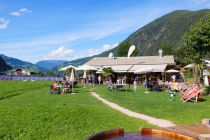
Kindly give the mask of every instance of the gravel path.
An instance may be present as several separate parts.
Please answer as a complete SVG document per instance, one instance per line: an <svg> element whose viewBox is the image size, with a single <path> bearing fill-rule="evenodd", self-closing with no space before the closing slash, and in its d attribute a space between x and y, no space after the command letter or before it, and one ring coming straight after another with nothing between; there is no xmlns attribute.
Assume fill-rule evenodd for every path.
<svg viewBox="0 0 210 140"><path fill-rule="evenodd" d="M175 124L167 120L159 119L153 117L138 113L131 111L128 109L122 107L105 99L101 98L97 93L93 92L91 92L91 95L95 97L99 100L103 102L105 104L116 110L120 111L120 112L129 116L141 119L146 121L151 124L161 127L170 127L175 126Z"/></svg>

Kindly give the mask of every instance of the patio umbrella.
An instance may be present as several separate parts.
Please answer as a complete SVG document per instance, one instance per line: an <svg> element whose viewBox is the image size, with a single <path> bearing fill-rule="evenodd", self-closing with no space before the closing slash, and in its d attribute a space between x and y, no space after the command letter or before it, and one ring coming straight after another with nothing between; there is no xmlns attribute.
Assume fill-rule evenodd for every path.
<svg viewBox="0 0 210 140"><path fill-rule="evenodd" d="M145 93L149 93L147 87L147 79L146 75L147 77L146 73L152 72L154 70L151 68L141 68L143 69L138 69L133 73L136 74L140 74L145 73L145 79L146 85L146 89Z"/></svg>
<svg viewBox="0 0 210 140"><path fill-rule="evenodd" d="M194 68L194 64L189 64L187 65L183 68L189 69L193 69Z"/></svg>
<svg viewBox="0 0 210 140"><path fill-rule="evenodd" d="M74 69L71 70L70 80L72 83L72 94L76 94L73 92L74 82Z"/></svg>
<svg viewBox="0 0 210 140"><path fill-rule="evenodd" d="M74 81L74 69L71 70L70 81Z"/></svg>
<svg viewBox="0 0 210 140"><path fill-rule="evenodd" d="M171 70L167 70L166 73L179 73L179 71L174 69L169 69Z"/></svg>
<svg viewBox="0 0 210 140"><path fill-rule="evenodd" d="M204 69L203 71L204 81L204 85L209 86L208 76L210 75L209 71L207 70L209 69Z"/></svg>
<svg viewBox="0 0 210 140"><path fill-rule="evenodd" d="M60 71L64 71L68 69L69 68L75 69L78 68L72 65L71 65L64 67L58 70Z"/></svg>
<svg viewBox="0 0 210 140"><path fill-rule="evenodd" d="M166 79L166 73L179 73L179 71L174 69L170 69L170 70L165 71L165 81Z"/></svg>
<svg viewBox="0 0 210 140"><path fill-rule="evenodd" d="M84 70L83 78L86 78L87 76L87 72L88 71Z"/></svg>

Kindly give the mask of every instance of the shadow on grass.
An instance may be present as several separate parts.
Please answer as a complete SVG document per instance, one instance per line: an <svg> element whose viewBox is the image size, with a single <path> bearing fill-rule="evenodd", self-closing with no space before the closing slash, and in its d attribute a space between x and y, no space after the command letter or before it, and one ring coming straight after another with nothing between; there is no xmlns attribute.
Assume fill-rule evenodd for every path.
<svg viewBox="0 0 210 140"><path fill-rule="evenodd" d="M0 100L2 100L14 97L15 96L22 95L20 94L11 94L13 95L8 95L5 97L1 97Z"/></svg>

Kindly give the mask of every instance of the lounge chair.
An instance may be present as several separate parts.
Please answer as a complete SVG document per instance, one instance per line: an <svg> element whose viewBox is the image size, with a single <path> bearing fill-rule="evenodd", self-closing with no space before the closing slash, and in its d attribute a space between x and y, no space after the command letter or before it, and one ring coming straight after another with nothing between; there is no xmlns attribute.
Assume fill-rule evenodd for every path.
<svg viewBox="0 0 210 140"><path fill-rule="evenodd" d="M55 93L60 94L60 88L59 87L55 87L52 83L50 86L49 93L53 94L57 94Z"/></svg>
<svg viewBox="0 0 210 140"><path fill-rule="evenodd" d="M194 85L191 85L193 86L189 86L185 91L180 91L182 99L183 99L183 102L186 102L190 100L195 102L199 101L198 100L201 96L200 92L200 88L198 86Z"/></svg>

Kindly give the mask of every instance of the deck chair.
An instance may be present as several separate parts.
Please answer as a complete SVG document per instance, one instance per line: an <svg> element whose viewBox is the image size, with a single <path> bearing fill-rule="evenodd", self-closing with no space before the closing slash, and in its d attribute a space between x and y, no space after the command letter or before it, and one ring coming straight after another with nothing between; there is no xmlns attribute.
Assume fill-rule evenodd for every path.
<svg viewBox="0 0 210 140"><path fill-rule="evenodd" d="M49 93L54 94L60 94L60 88L55 88L53 84L51 85L50 86Z"/></svg>
<svg viewBox="0 0 210 140"><path fill-rule="evenodd" d="M193 86L189 86L189 88L185 91L181 91L180 94L181 92L181 96L183 100L183 102L186 102L190 100L196 102L197 102L201 95L200 92L200 88L198 86L192 85Z"/></svg>

